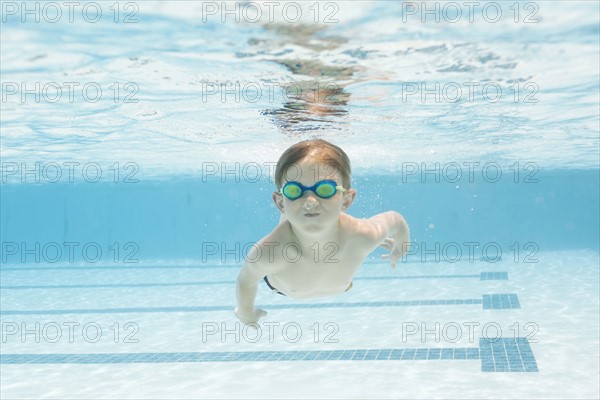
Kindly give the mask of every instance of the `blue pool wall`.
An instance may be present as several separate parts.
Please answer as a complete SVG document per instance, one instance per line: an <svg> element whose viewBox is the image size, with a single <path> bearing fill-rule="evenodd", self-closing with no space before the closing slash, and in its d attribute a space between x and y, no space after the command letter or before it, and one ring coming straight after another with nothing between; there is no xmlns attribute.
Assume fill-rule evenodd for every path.
<svg viewBox="0 0 600 400"><path fill-rule="evenodd" d="M48 243L56 243L64 249L64 242L78 243L69 262L90 261L80 250L85 243L96 243L104 252L100 262L124 262L125 255L133 253L134 247L123 248L129 243L135 243L135 254L127 261L152 262L158 260L188 260L235 263L248 244L256 241L268 233L279 221L279 213L270 198L274 185L267 177L255 182L250 179L184 178L140 180L136 183L79 182L73 183L4 183L0 190L2 205L1 210L2 260L3 265L42 263L49 258L42 256L38 261L31 252L22 257L21 248L35 249L36 243L42 248ZM412 240L423 249L434 249L438 242L441 250L450 243L457 243L465 252L469 248L463 243L494 243L501 248L503 257L514 257L514 243L521 248L520 258L537 251L549 251L571 249L590 249L598 251L599 245L599 170L556 170L536 174L534 182L515 182L511 177L494 183L480 179L471 183L464 179L458 182L428 178L401 179L396 175L374 176L359 175L354 177L353 186L359 192L348 213L363 218L388 210L400 211L410 225ZM117 257L107 249L116 244L121 252ZM447 250L450 258L456 259L451 245ZM492 248L487 254L493 258L496 251ZM418 252L412 259L417 260L424 255ZM215 249L214 244L218 247L217 254L207 254ZM426 256L428 261L435 261L435 256ZM68 261L65 253L59 262ZM483 256L479 248L474 256ZM222 249L234 250L225 255Z"/></svg>

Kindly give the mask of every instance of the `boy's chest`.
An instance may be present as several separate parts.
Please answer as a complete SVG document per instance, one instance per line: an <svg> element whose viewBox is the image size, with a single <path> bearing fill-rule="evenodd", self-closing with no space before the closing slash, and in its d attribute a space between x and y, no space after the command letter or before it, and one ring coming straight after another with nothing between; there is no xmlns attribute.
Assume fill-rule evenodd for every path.
<svg viewBox="0 0 600 400"><path fill-rule="evenodd" d="M273 275L276 281L281 282L290 292L307 293L333 290L337 292L345 290L348 286L364 260L348 251L343 251L333 246L316 247L301 255L292 252L282 257L280 269Z"/></svg>

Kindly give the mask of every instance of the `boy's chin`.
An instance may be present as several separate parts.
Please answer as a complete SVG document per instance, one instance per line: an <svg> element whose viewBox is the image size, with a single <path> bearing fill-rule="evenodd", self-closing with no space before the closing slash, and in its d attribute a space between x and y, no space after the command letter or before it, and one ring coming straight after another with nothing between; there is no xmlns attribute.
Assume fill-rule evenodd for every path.
<svg viewBox="0 0 600 400"><path fill-rule="evenodd" d="M325 227L329 225L337 222L338 216L331 215L323 213L309 213L296 216L292 222L304 226L318 226Z"/></svg>

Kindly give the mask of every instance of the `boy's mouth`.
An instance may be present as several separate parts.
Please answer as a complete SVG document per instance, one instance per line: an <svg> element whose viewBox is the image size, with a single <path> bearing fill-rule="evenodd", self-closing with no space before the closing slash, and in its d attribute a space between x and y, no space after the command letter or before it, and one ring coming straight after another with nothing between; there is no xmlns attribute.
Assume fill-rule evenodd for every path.
<svg viewBox="0 0 600 400"><path fill-rule="evenodd" d="M307 217L315 217L321 215L318 213L305 213L304 216Z"/></svg>

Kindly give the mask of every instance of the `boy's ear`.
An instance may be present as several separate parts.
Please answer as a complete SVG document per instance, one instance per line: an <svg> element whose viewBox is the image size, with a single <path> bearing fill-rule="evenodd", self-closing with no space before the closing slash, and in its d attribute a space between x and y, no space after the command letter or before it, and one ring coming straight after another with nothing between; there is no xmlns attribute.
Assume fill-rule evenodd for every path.
<svg viewBox="0 0 600 400"><path fill-rule="evenodd" d="M343 205L342 209L345 210L350 207L350 206L353 202L357 192L356 191L355 189L350 189L344 194Z"/></svg>
<svg viewBox="0 0 600 400"><path fill-rule="evenodd" d="M276 191L274 193L273 191L272 198L273 200L278 209L283 213L284 211L283 197L282 194Z"/></svg>

